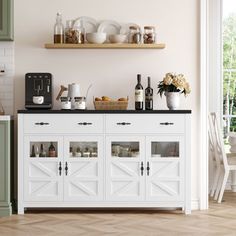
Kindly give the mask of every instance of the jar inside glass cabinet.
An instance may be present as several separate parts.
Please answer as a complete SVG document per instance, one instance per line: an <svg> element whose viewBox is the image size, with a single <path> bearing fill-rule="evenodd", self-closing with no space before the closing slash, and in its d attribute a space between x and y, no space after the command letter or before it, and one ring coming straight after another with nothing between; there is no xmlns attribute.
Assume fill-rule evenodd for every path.
<svg viewBox="0 0 236 236"><path fill-rule="evenodd" d="M142 36L140 28L135 26L130 26L129 29L130 29L129 33L128 42L130 43L137 44L141 43L142 39Z"/></svg>
<svg viewBox="0 0 236 236"><path fill-rule="evenodd" d="M145 26L144 29L144 34L143 36L144 44L154 44L156 41L156 36L155 27L151 26Z"/></svg>
<svg viewBox="0 0 236 236"><path fill-rule="evenodd" d="M83 27L82 23L77 23L72 20L68 20L66 23L65 35L65 39L66 43L71 44L82 44L84 43L85 35L85 31Z"/></svg>

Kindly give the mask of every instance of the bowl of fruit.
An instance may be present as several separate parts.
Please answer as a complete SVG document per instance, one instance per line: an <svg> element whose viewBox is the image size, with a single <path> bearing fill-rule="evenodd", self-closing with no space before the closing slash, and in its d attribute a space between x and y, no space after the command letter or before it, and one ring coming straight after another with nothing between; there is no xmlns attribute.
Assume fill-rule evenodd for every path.
<svg viewBox="0 0 236 236"><path fill-rule="evenodd" d="M96 97L94 100L94 104L95 110L127 110L128 106L128 96L127 98L123 98L113 99L107 96L103 96L100 98L101 97Z"/></svg>

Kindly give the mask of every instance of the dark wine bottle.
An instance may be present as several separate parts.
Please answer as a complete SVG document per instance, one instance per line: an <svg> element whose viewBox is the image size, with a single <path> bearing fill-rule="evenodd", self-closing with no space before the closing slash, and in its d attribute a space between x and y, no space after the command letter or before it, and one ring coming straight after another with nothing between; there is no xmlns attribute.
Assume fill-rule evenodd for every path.
<svg viewBox="0 0 236 236"><path fill-rule="evenodd" d="M49 157L56 157L56 150L53 144L53 143L52 141L49 147Z"/></svg>
<svg viewBox="0 0 236 236"><path fill-rule="evenodd" d="M143 86L141 84L141 74L138 74L137 76L137 80L138 82L135 88L135 110L143 110Z"/></svg>
<svg viewBox="0 0 236 236"><path fill-rule="evenodd" d="M145 90L145 110L153 110L153 89L151 87L151 79L152 78L148 77L148 86Z"/></svg>
<svg viewBox="0 0 236 236"><path fill-rule="evenodd" d="M36 157L35 148L35 147L36 146L32 145L31 157Z"/></svg>
<svg viewBox="0 0 236 236"><path fill-rule="evenodd" d="M40 152L39 157L46 157L46 152L44 148L44 146L42 143L40 146Z"/></svg>

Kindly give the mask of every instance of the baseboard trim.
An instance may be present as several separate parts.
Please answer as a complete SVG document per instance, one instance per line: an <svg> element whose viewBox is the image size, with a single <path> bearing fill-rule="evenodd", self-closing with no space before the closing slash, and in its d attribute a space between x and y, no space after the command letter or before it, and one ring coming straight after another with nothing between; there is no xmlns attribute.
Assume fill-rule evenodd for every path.
<svg viewBox="0 0 236 236"><path fill-rule="evenodd" d="M7 216L13 215L12 214L12 207L10 206L8 207L0 207L0 217Z"/></svg>
<svg viewBox="0 0 236 236"><path fill-rule="evenodd" d="M194 210L200 210L200 206L200 204L199 199L195 199L191 201L191 209ZM201 209L201 210L205 210L206 209Z"/></svg>

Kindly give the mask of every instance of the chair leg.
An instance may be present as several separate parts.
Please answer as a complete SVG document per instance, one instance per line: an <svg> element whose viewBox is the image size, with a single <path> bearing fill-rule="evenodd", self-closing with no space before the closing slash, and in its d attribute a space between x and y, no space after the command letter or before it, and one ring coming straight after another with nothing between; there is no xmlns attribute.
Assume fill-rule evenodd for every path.
<svg viewBox="0 0 236 236"><path fill-rule="evenodd" d="M222 184L221 189L219 194L218 203L221 203L225 189L227 181L229 174L229 170L225 171L225 172Z"/></svg>
<svg viewBox="0 0 236 236"><path fill-rule="evenodd" d="M216 190L214 196L214 200L217 200L219 195L219 194L222 184L224 176L224 171L222 170L220 170L220 175L218 181Z"/></svg>
<svg viewBox="0 0 236 236"><path fill-rule="evenodd" d="M217 184L219 180L220 174L220 168L216 168L215 171L213 183L212 188L210 193L210 197L213 197L215 192L217 188Z"/></svg>

